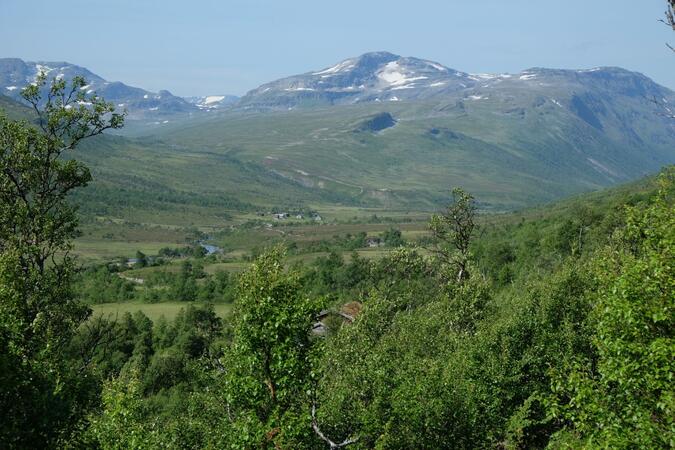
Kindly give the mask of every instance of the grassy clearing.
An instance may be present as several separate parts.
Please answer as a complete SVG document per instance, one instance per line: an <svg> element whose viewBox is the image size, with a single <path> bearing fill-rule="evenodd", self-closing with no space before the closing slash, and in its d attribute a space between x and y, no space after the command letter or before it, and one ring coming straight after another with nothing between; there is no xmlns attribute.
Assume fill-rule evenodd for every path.
<svg viewBox="0 0 675 450"><path fill-rule="evenodd" d="M149 255L155 255L162 247L182 247L195 239L195 230L183 228L150 224L133 223L107 218L86 219L81 227L82 235L74 241L73 254L77 255L85 263L94 263L115 260L122 257L127 258L133 257L138 250Z"/></svg>
<svg viewBox="0 0 675 450"><path fill-rule="evenodd" d="M178 274L181 269L181 264L185 259L176 259L165 265L140 268L125 271L123 276L131 278L146 279L152 274L158 272L166 272ZM238 273L244 271L250 266L251 262L245 261L235 261L231 262L219 262L211 263L205 262L203 268L206 273L211 275L220 271L232 273ZM329 252L314 252L288 256L286 261L290 266L297 263L310 264L320 257L326 257ZM392 249L385 247L376 247L374 248L364 248L356 251L360 257L371 259L378 259L386 255ZM342 251L341 254L346 261L351 260L352 251Z"/></svg>
<svg viewBox="0 0 675 450"><path fill-rule="evenodd" d="M106 240L97 240L77 239L74 244L73 253L80 257L81 261L85 263L90 263L115 260L121 257L133 257L136 251L139 250L146 254L152 255L157 254L160 249L167 246L176 246L166 242L130 242Z"/></svg>
<svg viewBox="0 0 675 450"><path fill-rule="evenodd" d="M145 303L139 303L126 302L122 303L108 303L93 305L91 307L93 311L93 316L111 316L122 315L127 312L133 313L137 311L141 311L149 318L154 321L163 316L168 320L172 320L179 313L181 309L185 308L191 303L179 302ZM214 304L215 313L221 318L225 318L231 313L232 305L228 304Z"/></svg>
<svg viewBox="0 0 675 450"><path fill-rule="evenodd" d="M355 235L363 231L370 236L375 236L393 227L401 230L405 238L417 238L428 233L426 221L420 221L405 223L346 223L311 225L298 225L294 226L282 223L269 229L263 226L250 229L243 229L221 234L214 237L214 243L230 252L241 251L248 251L255 247L261 248L281 242L294 242L300 246L323 240L331 240L335 236L342 236L348 234Z"/></svg>

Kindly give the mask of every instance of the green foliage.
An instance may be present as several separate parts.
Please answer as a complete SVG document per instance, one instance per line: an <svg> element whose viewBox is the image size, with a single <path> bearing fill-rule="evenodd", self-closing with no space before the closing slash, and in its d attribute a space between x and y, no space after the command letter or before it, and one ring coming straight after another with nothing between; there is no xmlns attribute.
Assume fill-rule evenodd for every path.
<svg viewBox="0 0 675 450"><path fill-rule="evenodd" d="M478 260L467 260L468 274L464 279L449 278L437 259L408 248L398 248L376 262L352 256L348 262L336 254L318 260L312 268L284 268L280 249L264 254L241 277L230 335L212 322L207 312L181 314L173 324L163 321L153 325L150 340L142 317L125 317L121 340L125 361L120 376L137 373L141 388L128 399L129 417L134 417L123 440L140 428L150 447L321 448L322 441L349 442L351 448L490 448L599 447L669 446L673 397L668 378L672 372L672 245L672 194L639 195L624 220L572 207L572 228L585 224L580 247L578 233L573 233L576 249L557 244L569 216L561 215L514 223L500 230L488 230L485 241L476 245ZM314 313L322 306L317 293L327 293L336 311L343 302L360 299L363 307L354 321L326 321L332 332L313 339L310 333ZM500 265L510 267L510 281L502 282L498 277ZM602 237L607 230L614 230L612 241ZM216 330L194 336L193 330Z"/></svg>
<svg viewBox="0 0 675 450"><path fill-rule="evenodd" d="M675 428L675 397L672 386L675 356L675 343L673 333L675 329L675 274L673 264L675 254L674 173L670 170L661 175L659 196L645 208L626 208L626 227L615 236L613 243L594 260L593 269L599 285L593 296L593 311L591 317L594 331L593 344L597 355L589 359L580 358L561 369L553 385L555 396L551 401L551 414L566 420L583 446L605 446L615 448L672 447Z"/></svg>
<svg viewBox="0 0 675 450"><path fill-rule="evenodd" d="M384 242L386 246L391 247L399 247L404 245L405 243L400 230L392 227L381 234L381 238Z"/></svg>
<svg viewBox="0 0 675 450"><path fill-rule="evenodd" d="M238 446L294 447L307 440L311 432L309 426L309 391L311 384L311 354L312 344L309 333L314 315L321 306L318 301L306 298L301 291L300 278L297 272L286 272L281 261L282 253L279 248L261 256L240 279L240 286L235 307L233 331L233 343L225 360L228 368L225 383L226 400L233 410L234 416L233 425Z"/></svg>
<svg viewBox="0 0 675 450"><path fill-rule="evenodd" d="M453 201L442 214L436 214L432 216L429 225L430 230L437 241L437 246L435 253L439 260L451 274L450 276L460 281L469 277L468 266L470 258L470 245L477 228L476 221L476 207L474 197L459 188L452 190Z"/></svg>
<svg viewBox="0 0 675 450"><path fill-rule="evenodd" d="M178 273L170 269L157 269L142 275L144 278L137 278L136 272L119 272L127 265L124 261L118 265L110 265L92 266L76 275L74 286L77 297L89 305L104 303L115 303L131 301L139 301L148 303L169 302L232 303L236 284L236 277L221 270L211 275L205 273L203 263L199 260L187 260L180 261ZM159 261L155 258L153 264L159 265Z"/></svg>
<svg viewBox="0 0 675 450"><path fill-rule="evenodd" d="M142 419L144 415L141 392L140 381L132 375L130 377L120 378L107 382L103 388L102 403L103 410L100 415L96 415L91 418L91 422L87 437L103 449L110 450L135 449L147 449L155 447L151 445L153 436L148 426Z"/></svg>
<svg viewBox="0 0 675 450"><path fill-rule="evenodd" d="M114 113L114 107L96 96L87 96L81 88L87 83L81 78L75 78L69 86L62 80L53 80L43 100L41 93L46 83L46 75L40 74L35 83L24 89L22 96L33 108L37 116L38 129L25 122L13 122L0 115L0 332L5 365L0 403L0 438L8 447L51 446L68 437L78 426L92 399L85 374L88 367L79 367L66 357L65 350L76 330L87 318L89 311L73 294L71 286L75 263L68 255L72 240L77 234L77 219L74 208L66 202L71 191L87 184L91 177L87 168L82 164L66 157L83 139L97 135L107 129L121 127L124 116Z"/></svg>
<svg viewBox="0 0 675 450"><path fill-rule="evenodd" d="M76 278L75 287L76 296L82 301L87 304L92 304L109 302L114 301L127 301L134 298L134 283L120 277L118 272L110 270L109 266L89 267Z"/></svg>
<svg viewBox="0 0 675 450"><path fill-rule="evenodd" d="M203 249L162 249L162 258L190 257L159 267L158 259L138 253L143 269L126 271L126 264L94 267L77 274L68 253L77 226L75 210L65 202L71 190L88 182L89 174L82 164L60 156L95 130L119 125L109 106L95 98L83 105L82 80L71 93L61 81L55 82L45 103L37 99L39 89L29 88L25 95L48 112L39 119L43 132L1 118L0 245L0 436L5 447L165 448L320 448L328 441L349 443L352 448L495 448L593 447L646 448L673 446L673 324L674 259L673 171L665 171L658 194L650 187L624 195L580 199L514 216L489 218L478 240L474 197L461 190L453 190L454 200L444 213L431 218L433 255L403 245L400 229L390 228L381 237L394 249L378 260L366 260L355 252L347 259L341 251L361 249L368 234L354 232L312 245L328 254L307 267L284 265L282 250L261 251L265 244L257 243L259 256L243 275L206 274ZM92 303L108 300L199 301L200 307L187 306L173 321L151 320L141 313L91 318L79 299ZM216 316L210 301L233 301L236 313L225 323ZM325 335L311 334L320 309L328 307L335 313L324 320ZM135 188L149 195L160 186L133 178ZM197 194L209 206L235 205L209 197L215 191ZM260 176L260 183L290 189L289 185ZM165 203L191 197L167 191ZM339 311L358 301L358 308L344 316ZM258 172L224 157L240 171ZM71 120L79 124L65 133Z"/></svg>

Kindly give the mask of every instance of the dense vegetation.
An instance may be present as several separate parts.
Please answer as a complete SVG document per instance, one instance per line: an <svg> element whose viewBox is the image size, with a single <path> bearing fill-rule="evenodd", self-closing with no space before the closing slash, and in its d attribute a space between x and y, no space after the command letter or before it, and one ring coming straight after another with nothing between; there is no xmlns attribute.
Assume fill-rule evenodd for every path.
<svg viewBox="0 0 675 450"><path fill-rule="evenodd" d="M142 287L123 271L126 262L90 268L78 274L68 251L77 231L77 215L67 200L71 190L86 184L91 175L81 163L61 157L85 138L122 123L110 105L95 97L86 102L77 79L71 93L63 80L52 83L46 106L39 98L39 84L24 93L43 113L40 133L32 125L0 118L0 410L0 442L4 448L455 448L662 448L675 446L675 398L673 389L675 278L675 168L667 168L656 178L602 195L582 197L552 207L496 218L481 226L473 197L458 188L446 210L430 219L431 236L421 249L405 243L395 227L380 236L393 250L377 261L353 255L348 261L334 251L310 265L284 263L285 248L267 249L240 275L203 273L203 252L193 249L162 249L161 258L180 258L178 273L139 253L134 264L158 266ZM172 321L149 319L141 313L93 318L87 305L103 298L128 299L140 295L144 301L180 300L191 303ZM364 234L336 237L327 250L353 250L364 243ZM224 320L214 314L213 302L233 302L235 312Z"/></svg>
<svg viewBox="0 0 675 450"><path fill-rule="evenodd" d="M86 435L104 447L247 447L316 448L345 441L355 448L472 448L479 447L538 448L561 445L576 447L667 447L672 445L673 407L672 387L673 329L674 172L670 168L657 179L595 199L581 198L522 221L514 219L476 235L469 257L467 278L457 278L458 266L404 247L375 262L356 257L347 262L334 253L308 267L284 268L281 249L262 255L238 280L234 317L222 324L207 306L191 307L172 324L162 321L153 325L140 314L122 319L130 341L113 368L102 355L96 364L104 379L102 411L92 414ZM324 319L326 334L309 333L319 309L341 310L357 299L363 306L353 323L337 315ZM143 365L134 356L137 348L145 348Z"/></svg>

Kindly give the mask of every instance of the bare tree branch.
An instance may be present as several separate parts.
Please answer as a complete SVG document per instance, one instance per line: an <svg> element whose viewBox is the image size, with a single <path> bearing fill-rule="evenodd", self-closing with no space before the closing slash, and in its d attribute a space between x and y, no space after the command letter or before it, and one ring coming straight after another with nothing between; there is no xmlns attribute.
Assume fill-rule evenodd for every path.
<svg viewBox="0 0 675 450"><path fill-rule="evenodd" d="M663 23L669 27L675 32L675 0L667 0L667 8L664 14L666 18L658 20ZM666 42L666 46L675 52L675 48Z"/></svg>
<svg viewBox="0 0 675 450"><path fill-rule="evenodd" d="M83 331L85 341L82 345L78 352L81 360L81 365L77 373L83 373L91 364L94 360L99 349L103 349L103 354L100 359L104 361L107 357L109 344L113 342L115 338L115 329L117 322L117 317L111 321L101 316L93 319L85 323Z"/></svg>
<svg viewBox="0 0 675 450"><path fill-rule="evenodd" d="M359 438L358 437L348 438L340 443L336 443L329 438L320 430L316 417L316 403L313 403L311 412L312 422L312 427L314 431L317 436L328 444L331 450L336 449L342 448L357 442Z"/></svg>

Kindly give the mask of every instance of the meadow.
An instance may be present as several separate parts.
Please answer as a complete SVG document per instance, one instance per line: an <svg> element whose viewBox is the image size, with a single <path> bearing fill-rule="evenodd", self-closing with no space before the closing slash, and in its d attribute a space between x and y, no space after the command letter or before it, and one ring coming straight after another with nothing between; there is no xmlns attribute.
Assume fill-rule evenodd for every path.
<svg viewBox="0 0 675 450"><path fill-rule="evenodd" d="M177 302L165 302L153 304L148 303L128 302L118 302L116 303L105 303L92 305L92 317L96 317L103 316L112 319L117 319L126 313L133 313L140 311L146 316L154 322L162 317L170 321L174 319L179 312L191 305L195 303ZM215 304L214 307L215 314L219 317L225 319L230 315L233 306L229 304Z"/></svg>

